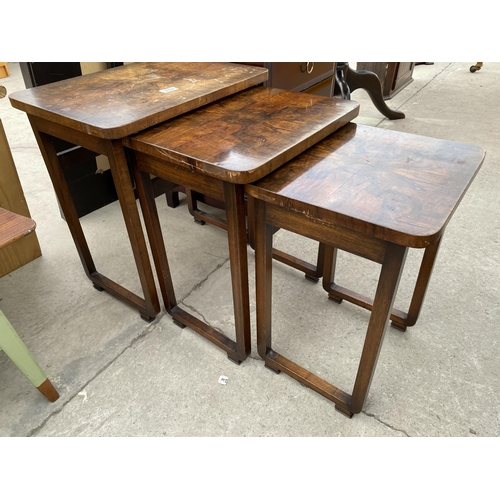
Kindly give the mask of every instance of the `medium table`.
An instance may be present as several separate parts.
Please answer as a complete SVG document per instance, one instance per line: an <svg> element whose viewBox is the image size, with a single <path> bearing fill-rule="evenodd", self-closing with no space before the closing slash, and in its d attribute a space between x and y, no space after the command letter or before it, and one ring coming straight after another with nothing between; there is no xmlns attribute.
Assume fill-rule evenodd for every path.
<svg viewBox="0 0 500 500"><path fill-rule="evenodd" d="M138 310L144 319L152 320L160 310L160 306L136 203L136 199L121 139L199 107L266 81L268 76L267 69L228 63L135 63L10 94L11 105L27 113L57 196L86 273L98 290L105 290ZM107 155L144 295L143 299L97 271L64 176L63 170L100 154ZM79 146L62 157L57 154L54 145L56 137Z"/></svg>
<svg viewBox="0 0 500 500"><path fill-rule="evenodd" d="M265 176L355 118L359 111L359 104L352 101L280 90L261 86L244 91L125 139L123 143L129 148L144 219L166 309L178 324L189 327L227 352L229 358L238 364L250 354L250 318L244 186ZM179 307L176 300L151 182L151 174L219 200L224 200L227 219L227 229L235 320L236 342Z"/></svg>

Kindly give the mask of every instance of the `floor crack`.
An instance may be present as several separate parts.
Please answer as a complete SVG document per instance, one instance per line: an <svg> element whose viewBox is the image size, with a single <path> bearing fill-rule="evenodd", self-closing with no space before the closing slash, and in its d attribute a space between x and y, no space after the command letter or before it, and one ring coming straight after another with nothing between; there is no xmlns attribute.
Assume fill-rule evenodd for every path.
<svg viewBox="0 0 500 500"><path fill-rule="evenodd" d="M398 432L402 433L407 437L411 437L407 432L401 429L399 429L383 421L374 414L362 410L361 414L362 413L370 417L372 417L383 425L387 427L396 432Z"/></svg>
<svg viewBox="0 0 500 500"><path fill-rule="evenodd" d="M229 258L225 258L225 260L221 263L216 266L213 271L209 273L206 277L195 285L193 287L190 291L186 293L186 295L181 298L179 302L184 302L189 296L198 290L208 281L211 276L225 265L229 260Z"/></svg>
<svg viewBox="0 0 500 500"><path fill-rule="evenodd" d="M125 353L129 349L133 347L137 343L143 340L149 333L155 329L159 321L166 313L162 311L157 314L157 315L154 321L146 325L144 329L134 338L130 342L126 347L94 374L92 378L84 382L83 385L75 390L74 394L69 396L67 400L62 404L60 408L48 415L38 426L27 433L25 437L36 437L37 435L44 427L49 420L56 415L62 412L65 407L78 396L78 394L82 391L111 365Z"/></svg>

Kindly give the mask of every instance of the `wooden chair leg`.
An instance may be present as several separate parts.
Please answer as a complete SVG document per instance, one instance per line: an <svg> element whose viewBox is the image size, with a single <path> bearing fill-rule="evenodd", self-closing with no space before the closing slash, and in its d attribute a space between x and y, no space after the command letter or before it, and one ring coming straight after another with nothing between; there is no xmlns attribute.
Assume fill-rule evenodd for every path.
<svg viewBox="0 0 500 500"><path fill-rule="evenodd" d="M0 347L29 380L49 401L54 402L59 398L59 394L38 364L22 340L18 335L3 313L0 310Z"/></svg>

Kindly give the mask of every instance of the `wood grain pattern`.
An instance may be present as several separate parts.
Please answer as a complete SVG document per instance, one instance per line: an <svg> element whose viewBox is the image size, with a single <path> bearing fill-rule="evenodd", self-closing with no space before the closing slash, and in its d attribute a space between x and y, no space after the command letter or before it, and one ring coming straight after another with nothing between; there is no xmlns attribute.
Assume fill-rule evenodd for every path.
<svg viewBox="0 0 500 500"><path fill-rule="evenodd" d="M236 184L250 183L268 174L355 118L359 111L359 104L353 101L299 93L264 87L255 87L154 127L137 135L124 139L124 145L190 171L194 171Z"/></svg>
<svg viewBox="0 0 500 500"><path fill-rule="evenodd" d="M14 161L1 120L0 121L0 207L21 215L26 217L30 217L30 213ZM0 249L0 277L4 276L41 256L42 254L37 234L34 232L20 241L17 241L5 248Z"/></svg>
<svg viewBox="0 0 500 500"><path fill-rule="evenodd" d="M359 105L354 102L263 87L255 87L154 127L134 136L122 139L123 144L131 149L130 156L135 173L139 196L165 304L177 323L191 328L227 352L230 359L240 364L250 354L250 317L244 189L244 183L264 176L357 116ZM236 343L176 305L167 258L154 200L146 194L151 191L149 173L225 202L235 323Z"/></svg>
<svg viewBox="0 0 500 500"><path fill-rule="evenodd" d="M423 300L443 231L484 160L484 150L474 146L353 124L349 124L261 181L245 187L249 197L254 197L255 231L257 344L259 354L273 371L282 371L335 403L336 409L348 417L361 411L369 392L389 317L402 329L415 323ZM354 385L350 395L274 350L272 343L272 232L274 227L283 228L326 244L323 286L334 300L341 302L344 298L371 311L369 322ZM337 248L382 264L375 297L373 301L334 284ZM394 318L393 306L409 246L427 247L408 314Z"/></svg>
<svg viewBox="0 0 500 500"><path fill-rule="evenodd" d="M19 215L4 209L0 207L0 249L1 249L19 240L33 231L36 227L35 221L30 218Z"/></svg>
<svg viewBox="0 0 500 500"><path fill-rule="evenodd" d="M140 311L142 317L148 321L152 320L160 310L154 279L123 147L120 139L154 125L265 81L268 75L268 69L228 63L135 63L10 94L11 105L27 113L87 276L98 290L104 290ZM97 271L80 223L62 169L66 166L60 163L54 147L54 138L62 139L107 157L120 203L144 295L143 299Z"/></svg>
<svg viewBox="0 0 500 500"><path fill-rule="evenodd" d="M229 63L134 63L13 93L9 96L12 106L28 113L97 137L112 139L121 138L145 129L178 115L266 81L268 76L268 69Z"/></svg>
<svg viewBox="0 0 500 500"><path fill-rule="evenodd" d="M485 154L484 150L476 146L354 124L349 124L311 149L299 156L272 175L246 188L252 196L278 205L286 204L290 209L366 235L410 247L423 248L437 241L482 164Z"/></svg>

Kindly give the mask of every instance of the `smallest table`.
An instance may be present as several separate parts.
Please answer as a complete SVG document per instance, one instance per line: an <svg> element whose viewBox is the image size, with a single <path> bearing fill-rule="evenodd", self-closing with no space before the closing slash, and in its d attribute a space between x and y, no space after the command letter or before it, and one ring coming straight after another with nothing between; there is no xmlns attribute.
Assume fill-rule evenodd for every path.
<svg viewBox="0 0 500 500"><path fill-rule="evenodd" d="M258 351L268 367L278 372L283 371L334 402L336 409L349 417L362 410L370 385L398 286L408 248L434 247L440 240L446 226L481 165L485 154L481 147L352 124L348 124L267 177L246 187L247 194L255 199L256 290L257 304L257 337ZM271 333L272 259L272 244L273 226L286 229L326 244L328 248L340 249L382 264L379 280L374 300L370 306L371 314L352 394L343 391L273 350ZM333 273L325 272L325 288L329 289ZM430 270L424 281L430 278Z"/></svg>

